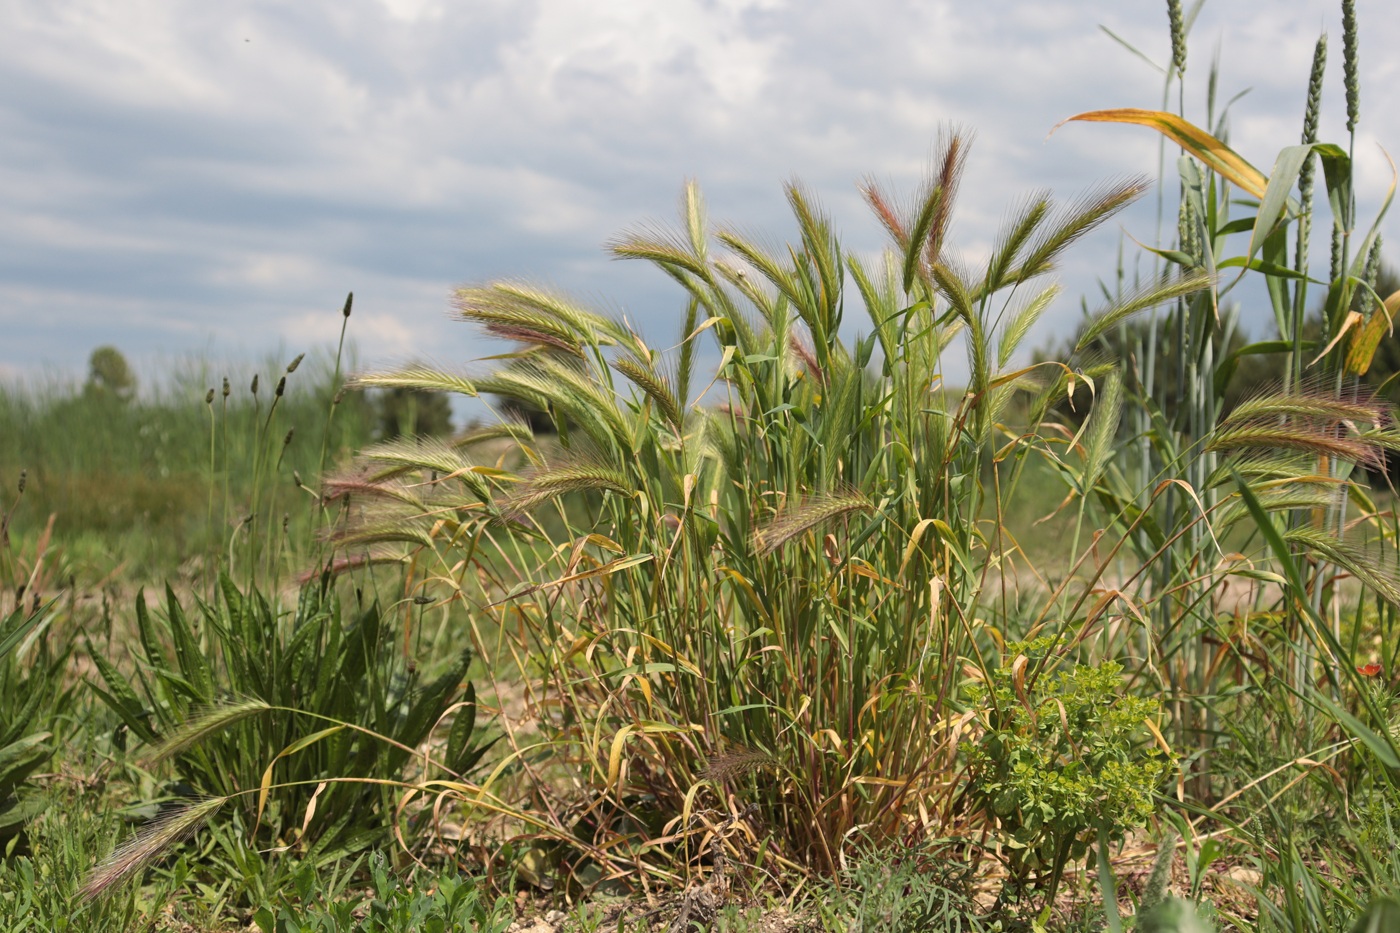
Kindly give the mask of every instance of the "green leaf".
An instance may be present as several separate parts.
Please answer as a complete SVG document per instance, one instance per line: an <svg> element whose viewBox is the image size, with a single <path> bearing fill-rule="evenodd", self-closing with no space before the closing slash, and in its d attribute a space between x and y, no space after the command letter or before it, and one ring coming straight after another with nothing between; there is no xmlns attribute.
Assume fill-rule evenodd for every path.
<svg viewBox="0 0 1400 933"><path fill-rule="evenodd" d="M1298 210L1298 204L1289 197L1301 168L1312 155L1315 147L1311 144L1286 147L1280 152L1270 175L1256 215L1247 256L1251 260L1262 246L1265 238L1274 232L1276 225Z"/></svg>
<svg viewBox="0 0 1400 933"><path fill-rule="evenodd" d="M1400 756L1397 756L1393 741L1379 735L1327 696L1318 692L1313 692L1313 699L1326 708L1343 727L1375 754L1378 759L1388 768L1400 770Z"/></svg>
<svg viewBox="0 0 1400 933"><path fill-rule="evenodd" d="M1222 269L1243 267L1271 277L1282 278L1297 281L1306 281L1316 284L1325 284L1302 273L1284 266L1270 263L1255 259L1248 260L1244 257L1232 257L1218 263L1217 268Z"/></svg>
<svg viewBox="0 0 1400 933"><path fill-rule="evenodd" d="M1108 856L1108 848L1112 838L1108 826L1105 821L1099 825L1097 843L1095 847L1100 888L1104 908L1106 925L1110 933L1122 933L1123 927L1117 904L1117 884Z"/></svg>
<svg viewBox="0 0 1400 933"><path fill-rule="evenodd" d="M477 712L475 687L468 682L461 705L456 710L449 732L444 758L447 769L459 775L464 774L480 756L481 750L472 748Z"/></svg>
<svg viewBox="0 0 1400 933"><path fill-rule="evenodd" d="M22 618L20 610L16 609L5 622L3 629L0 629L0 660L8 655L39 623L43 618L42 613L36 612Z"/></svg>
<svg viewBox="0 0 1400 933"><path fill-rule="evenodd" d="M132 732L149 744L158 740L157 733L150 727L145 705L130 684L101 653L88 645L88 654L107 685L108 691L92 685L93 689L122 720Z"/></svg>
<svg viewBox="0 0 1400 933"><path fill-rule="evenodd" d="M1400 933L1400 901L1391 896L1377 896L1371 900L1366 909L1351 928L1352 933Z"/></svg>
<svg viewBox="0 0 1400 933"><path fill-rule="evenodd" d="M167 624L175 650L175 658L182 674L205 703L215 700L211 670L200 645L172 588L167 583Z"/></svg>

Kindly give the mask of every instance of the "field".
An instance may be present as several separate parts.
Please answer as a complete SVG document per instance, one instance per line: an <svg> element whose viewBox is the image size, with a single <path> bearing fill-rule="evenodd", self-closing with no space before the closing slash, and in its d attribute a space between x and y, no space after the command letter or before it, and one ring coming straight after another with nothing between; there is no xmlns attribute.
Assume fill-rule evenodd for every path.
<svg viewBox="0 0 1400 933"><path fill-rule="evenodd" d="M1179 197L1178 226L1145 279L1111 288L1077 333L1027 359L1026 335L1059 295L1051 274L1065 252L1151 188L1136 180L1018 201L986 261L968 266L949 237L969 140L953 131L940 142L929 181L911 196L863 190L890 247L876 262L846 252L810 192L786 190L800 238L779 254L708 220L699 188L687 185L675 229L629 232L610 244L615 256L652 263L678 286L674 347L653 349L622 322L548 291L510 282L461 288L455 302L464 319L517 349L485 376L420 367L364 373L345 349L256 365L203 362L134 375L116 350L98 350L87 383L0 386L0 930L343 931L1400 930L1397 524L1385 467L1400 441L1389 379L1400 293L1381 261L1379 218L1357 219L1351 173L1356 27L1347 4L1343 80L1351 140L1315 139L1327 45L1320 41L1298 144L1286 139L1268 176L1228 149L1223 124L1199 127L1168 111L1103 111L1075 119L1151 127L1180 162L1162 186ZM1275 330L1252 343L1239 336L1237 287L1263 281ZM448 430L450 393L486 400L501 417ZM1170 99L1187 56L1179 3L1174 10ZM704 341L718 347L718 370L697 367Z"/></svg>

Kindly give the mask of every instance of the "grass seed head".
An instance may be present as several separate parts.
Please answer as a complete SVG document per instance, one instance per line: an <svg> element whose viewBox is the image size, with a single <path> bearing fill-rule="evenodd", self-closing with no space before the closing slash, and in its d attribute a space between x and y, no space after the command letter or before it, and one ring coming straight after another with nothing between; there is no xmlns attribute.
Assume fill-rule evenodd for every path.
<svg viewBox="0 0 1400 933"><path fill-rule="evenodd" d="M1359 116L1358 40L1358 31L1354 0L1343 0L1342 4L1344 71L1344 81L1346 92L1347 126L1348 132L1354 132Z"/></svg>
<svg viewBox="0 0 1400 933"><path fill-rule="evenodd" d="M1307 100L1301 142L1307 146L1316 142L1321 105L1322 86L1325 69L1327 49L1326 34L1318 38L1315 48L1307 93ZM1304 162L1299 171L1298 184L1301 202L1305 205L1303 215L1307 215L1307 206L1311 204L1314 181L1315 163L1313 158L1309 157Z"/></svg>
<svg viewBox="0 0 1400 933"><path fill-rule="evenodd" d="M760 556L769 554L813 528L826 522L853 513L871 511L872 505L867 497L857 491L852 490L837 495L815 496L804 499L791 508L785 510L754 534L754 549Z"/></svg>
<svg viewBox="0 0 1400 933"><path fill-rule="evenodd" d="M153 765L178 755L211 736L251 717L269 711L269 705L261 700L245 700L240 702L212 707L194 716L179 729L171 733L162 744L152 751L147 763Z"/></svg>
<svg viewBox="0 0 1400 933"><path fill-rule="evenodd" d="M703 773L704 777L719 783L726 783L753 772L777 766L778 760L770 753L731 742L729 750L708 760Z"/></svg>
<svg viewBox="0 0 1400 933"><path fill-rule="evenodd" d="M1173 64L1173 68L1179 78L1184 76L1187 52L1186 33L1180 0L1168 0L1168 8Z"/></svg>
<svg viewBox="0 0 1400 933"><path fill-rule="evenodd" d="M228 798L216 797L197 802L189 806L174 810L152 821L92 870L78 893L81 900L89 902L101 897L109 891L142 872L175 845L191 836L221 808Z"/></svg>

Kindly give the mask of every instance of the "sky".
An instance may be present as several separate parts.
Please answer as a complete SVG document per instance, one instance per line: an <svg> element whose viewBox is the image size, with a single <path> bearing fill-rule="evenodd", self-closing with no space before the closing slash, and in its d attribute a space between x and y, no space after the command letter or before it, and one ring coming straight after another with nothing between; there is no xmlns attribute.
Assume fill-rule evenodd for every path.
<svg viewBox="0 0 1400 933"><path fill-rule="evenodd" d="M1158 137L1140 127L1072 124L1049 135L1060 119L1095 108L1160 106L1169 44L1165 3L1133 0L802 0L224 0L0 0L0 378L82 373L92 348L112 343L143 370L188 357L225 359L334 346L346 292L356 293L350 333L364 368L423 360L480 372L479 358L501 350L449 315L453 288L503 278L546 284L629 320L655 347L674 344L685 302L676 285L647 265L610 259L605 242L642 223L671 220L685 179L698 179L714 220L777 242L795 236L781 185L798 178L818 196L851 250L874 256L885 242L855 186L870 176L896 192L912 192L928 169L939 131L955 125L976 135L951 234L968 259L986 255L999 223L1022 196L1045 187L1067 200L1107 179L1157 172ZM1193 23L1185 86L1186 116L1204 124L1211 59L1219 57L1218 103L1249 89L1230 109L1231 145L1267 173L1279 148L1297 143L1313 43L1326 31L1331 43L1321 138L1345 144L1340 3L1308 0L1210 0ZM1400 49L1400 6L1389 0L1358 0L1362 99L1356 150L1361 219L1369 224L1393 179L1385 153L1400 147ZM1028 343L1069 332L1117 266L1120 243L1155 238L1155 196L1071 252L1059 273L1066 292ZM1262 309L1246 306L1244 318L1263 328ZM1143 53L1145 61L1107 34L1105 27ZM1395 217L1382 230L1400 244Z"/></svg>

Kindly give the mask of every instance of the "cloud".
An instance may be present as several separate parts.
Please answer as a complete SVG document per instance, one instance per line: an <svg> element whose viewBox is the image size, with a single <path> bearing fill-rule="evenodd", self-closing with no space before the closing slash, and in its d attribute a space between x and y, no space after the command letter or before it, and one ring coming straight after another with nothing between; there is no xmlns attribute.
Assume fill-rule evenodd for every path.
<svg viewBox="0 0 1400 933"><path fill-rule="evenodd" d="M984 4L751 0L625 0L601 5L572 0L303 0L295 4L239 0L215 7L190 0L0 0L9 27L0 38L0 191L0 364L12 370L51 364L78 368L97 343L113 342L134 354L335 340L344 292L357 291L356 330L366 357L466 359L496 350L444 315L453 285L500 276L539 278L622 310L658 344L668 344L681 299L662 277L606 260L601 244L627 226L669 214L683 178L700 178L715 218L777 237L792 234L779 185L798 175L816 192L856 251L877 251L882 239L853 186L869 174L902 191L916 186L940 129L958 123L977 132L954 231L970 256L985 254L1006 211L1027 191L1048 187L1066 199L1107 177L1156 171L1159 141L1144 128L1073 125L1045 137L1058 120L1085 109L1160 104L1161 76L1097 28L1100 22L1155 61L1168 57L1164 11L1100 0ZM1341 140L1340 31L1335 3L1243 0L1204 8L1194 28L1186 108L1203 123L1212 45L1221 44L1218 111L1238 89L1254 88L1231 107L1231 141L1262 168L1297 137L1312 45L1323 28L1333 33L1324 137ZM1400 32L1400 11L1379 0L1362 0L1363 128L1356 149L1362 218L1373 215L1391 177L1380 147L1397 143L1384 115L1400 109L1400 66L1385 54ZM1079 295L1117 272L1118 227L1084 243L1062 269L1068 294L1036 335L1072 326ZM1155 222L1150 202L1123 220L1138 238L1150 239Z"/></svg>

